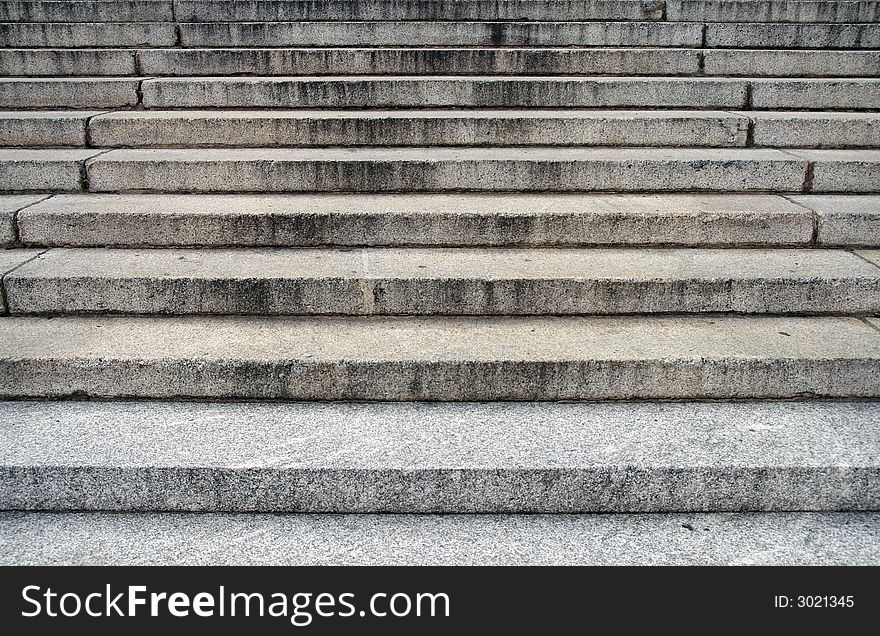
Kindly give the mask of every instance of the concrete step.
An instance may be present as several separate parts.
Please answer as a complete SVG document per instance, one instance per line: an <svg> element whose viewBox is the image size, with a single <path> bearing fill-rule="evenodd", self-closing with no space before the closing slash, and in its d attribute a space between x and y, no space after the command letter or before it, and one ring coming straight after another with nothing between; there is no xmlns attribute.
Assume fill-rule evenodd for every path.
<svg viewBox="0 0 880 636"><path fill-rule="evenodd" d="M257 147L384 146L694 146L721 147L746 145L749 119L745 116L715 111L604 111L567 109L563 110L469 110L302 111L122 111L93 119L89 128L91 145L99 147ZM864 125L840 128L847 140L870 140ZM857 114L852 118L857 124L863 120L870 130L871 122L880 121L880 115L862 115L860 121ZM43 145L41 135L35 135L35 145ZM876 125L875 137L880 138L880 125ZM834 134L825 139L833 147ZM0 128L4 125L4 114L0 112Z"/></svg>
<svg viewBox="0 0 880 636"><path fill-rule="evenodd" d="M880 51L836 50L778 50L716 49L703 51L703 73L710 76L781 77L876 77L880 74Z"/></svg>
<svg viewBox="0 0 880 636"><path fill-rule="evenodd" d="M711 23L706 25L705 46L712 48L811 49L867 49L880 48L880 24L819 24L761 23L743 22L745 23ZM668 23L672 24L690 24L696 27L696 23Z"/></svg>
<svg viewBox="0 0 880 636"><path fill-rule="evenodd" d="M454 107L633 108L743 109L749 107L761 109L836 110L875 110L880 108L880 79L862 78L840 79L764 79L612 77L420 77L416 76L386 77L275 77L165 78L149 79L143 82L143 105L148 108L312 108Z"/></svg>
<svg viewBox="0 0 880 636"><path fill-rule="evenodd" d="M139 51L138 56L142 74L157 76L285 76L294 72L300 75L540 75L698 75L700 65L700 52L694 49L652 48L539 48L535 49L513 48L301 48L271 49L155 49ZM880 58L880 52L853 51L834 56L833 62L839 64L837 75L877 73L876 63ZM722 74L723 62L712 65ZM29 67L23 62L18 68L23 71ZM11 66L0 64L0 70ZM0 50L0 63L4 52Z"/></svg>
<svg viewBox="0 0 880 636"><path fill-rule="evenodd" d="M315 20L319 21L384 20L517 20L540 21L633 20L662 20L664 4L662 0L558 0L550 2L546 0L448 0L357 0L346 2L327 0L262 0L256 1L224 0L175 0L175 18L181 22L247 22Z"/></svg>
<svg viewBox="0 0 880 636"><path fill-rule="evenodd" d="M140 78L1 78L0 83L0 107L5 108L110 108L134 106L139 102Z"/></svg>
<svg viewBox="0 0 880 636"><path fill-rule="evenodd" d="M83 189L86 176L84 164L86 160L98 155L103 151L86 149L43 149L39 150L27 149L0 149L0 191L78 191Z"/></svg>
<svg viewBox="0 0 880 636"><path fill-rule="evenodd" d="M0 508L8 510L58 510L403 513L527 513L785 511L855 511L880 509L880 406L877 402L693 404L423 404L245 404L0 402L0 430L5 441L0 452Z"/></svg>
<svg viewBox="0 0 880 636"><path fill-rule="evenodd" d="M790 197L791 201L815 211L817 219L817 243L825 245L880 246L880 196L854 196L802 195Z"/></svg>
<svg viewBox="0 0 880 636"><path fill-rule="evenodd" d="M0 564L46 566L71 565L282 565L291 566L366 565L561 565L880 565L880 513L706 513L547 515L396 515L141 513L37 513L0 512L0 539L7 548L0 553Z"/></svg>
<svg viewBox="0 0 880 636"><path fill-rule="evenodd" d="M5 0L0 6L0 21L15 22L51 22L55 23L78 22L149 22L173 20L172 0Z"/></svg>
<svg viewBox="0 0 880 636"><path fill-rule="evenodd" d="M860 255L840 250L634 249L385 249L265 249L207 250L55 249L38 256L33 250L7 250L2 253L10 258L21 251L31 259L2 278L7 310L13 314L119 313L124 314L378 315L535 315L733 312L763 314L880 314L880 266L880 251L865 251Z"/></svg>
<svg viewBox="0 0 880 636"><path fill-rule="evenodd" d="M780 109L825 110L877 110L880 106L880 81L873 79L852 79L848 80L828 79L805 80L801 79L774 79L770 80L751 80L750 85L751 92L750 99L751 108L766 110Z"/></svg>
<svg viewBox="0 0 880 636"><path fill-rule="evenodd" d="M7 76L37 77L44 76L132 76L137 74L135 57L136 51L124 49L0 49L0 75Z"/></svg>
<svg viewBox="0 0 880 636"><path fill-rule="evenodd" d="M0 397L169 398L428 401L663 399L692 399L827 397L880 398L880 320L824 317L456 317L336 318L318 317L10 317L0 318Z"/></svg>
<svg viewBox="0 0 880 636"><path fill-rule="evenodd" d="M4 147L32 147L85 146L87 138L87 123L89 119L107 111L0 111L0 138Z"/></svg>
<svg viewBox="0 0 880 636"><path fill-rule="evenodd" d="M0 247L11 247L17 242L18 238L17 216L20 211L29 206L39 202L47 198L47 195L0 195Z"/></svg>
<svg viewBox="0 0 880 636"><path fill-rule="evenodd" d="M813 235L815 209L820 211L819 240L826 244L880 246L880 197L800 197L800 206L779 196L749 195L501 194L193 195L87 195L57 195L21 211L17 216L17 231L26 246L251 246L394 245L581 246L588 245L793 246L809 244ZM19 202L11 199L5 207L18 209Z"/></svg>
<svg viewBox="0 0 880 636"><path fill-rule="evenodd" d="M0 39L6 47L23 48L75 48L98 47L149 47L174 46L177 42L175 24L170 22L95 22L91 23L0 23Z"/></svg>
<svg viewBox="0 0 880 636"><path fill-rule="evenodd" d="M743 22L785 22L870 23L880 21L880 3L876 0L680 0L665 0L665 19L672 21Z"/></svg>
<svg viewBox="0 0 880 636"><path fill-rule="evenodd" d="M86 165L90 191L101 192L147 191L164 192L294 192L505 191L757 191L802 192L809 162L787 152L756 149L578 149L566 148L429 148L258 149L228 150L109 150ZM807 151L816 162L813 184L815 191L876 191L880 151ZM29 157L45 153L49 162L53 151L6 151L0 153L0 161L20 154ZM29 190L12 179L5 184L8 189Z"/></svg>
<svg viewBox="0 0 880 636"><path fill-rule="evenodd" d="M880 148L880 113L810 112L743 112L738 114L751 118L751 139L754 146L803 148Z"/></svg>
<svg viewBox="0 0 880 636"><path fill-rule="evenodd" d="M182 45L188 47L271 47L294 46L615 46L701 47L703 25L686 23L644 22L489 22L384 21L329 22L219 22L179 24ZM847 43L852 37L842 33L835 38ZM862 34L861 39L870 40Z"/></svg>

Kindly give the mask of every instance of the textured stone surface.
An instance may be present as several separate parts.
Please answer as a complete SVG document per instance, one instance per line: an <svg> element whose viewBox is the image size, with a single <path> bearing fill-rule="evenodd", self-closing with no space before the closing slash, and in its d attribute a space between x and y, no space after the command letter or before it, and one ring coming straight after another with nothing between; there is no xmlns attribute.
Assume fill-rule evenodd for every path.
<svg viewBox="0 0 880 636"><path fill-rule="evenodd" d="M676 191L802 191L807 161L776 150L728 149L677 149L454 148L332 149L165 150L111 150L87 164L89 186L94 192L135 191L184 192L411 191ZM850 183L853 190L876 188L876 180L866 173L858 183Z"/></svg>
<svg viewBox="0 0 880 636"><path fill-rule="evenodd" d="M877 403L603 404L264 404L72 403L0 402L0 433L5 441L0 453L0 505L3 509L318 512L631 512L779 510L876 510L880 505L880 407Z"/></svg>
<svg viewBox="0 0 880 636"><path fill-rule="evenodd" d="M19 214L21 241L32 245L233 246L408 245L732 245L804 245L811 240L813 229L812 212L781 197L765 195L486 194L200 195L87 195L58 195Z"/></svg>
<svg viewBox="0 0 880 636"><path fill-rule="evenodd" d="M746 104L747 81L718 78L599 78L557 77L553 78L513 77L389 77L375 78L366 77L210 78L162 78L143 81L143 103L148 108L241 108L256 107L279 108L353 108L413 107L422 108L451 106L504 107L676 108L743 108ZM880 81L862 80L870 83L850 86L844 81L833 93L838 105L845 96L848 102L867 103L862 108L876 107L880 102ZM808 102L792 94L783 86L776 89L792 108ZM821 94L825 88L813 89Z"/></svg>
<svg viewBox="0 0 880 636"><path fill-rule="evenodd" d="M0 563L6 565L609 565L880 565L880 513L759 513L588 515L348 515L25 513L0 513Z"/></svg>
<svg viewBox="0 0 880 636"><path fill-rule="evenodd" d="M338 400L531 400L679 398L880 397L880 331L855 318L735 317L600 317L421 318L91 317L37 318L9 317L0 319L0 395L7 397L60 397L64 396L143 397L280 398Z"/></svg>
<svg viewBox="0 0 880 636"><path fill-rule="evenodd" d="M506 0L500 3L495 0L409 0L402 2L395 0L359 0L348 2L339 2L319 0L266 0L259 2L235 0L175 0L175 16L180 22L327 20L485 20L489 15L493 19L542 21L551 20L661 20L663 13L663 2L659 0L561 0L550 2L546 0Z"/></svg>
<svg viewBox="0 0 880 636"><path fill-rule="evenodd" d="M752 93L751 100L753 108L762 109L855 110L875 110L880 108L880 80L873 78L839 80L835 79L783 79L751 80Z"/></svg>
<svg viewBox="0 0 880 636"><path fill-rule="evenodd" d="M0 20L12 22L69 22L122 21L130 22L149 21L163 21L172 19L172 0L5 0L0 6Z"/></svg>
<svg viewBox="0 0 880 636"><path fill-rule="evenodd" d="M142 73L146 75L169 76L217 76L230 75L285 76L294 72L300 75L517 75L696 75L699 70L699 52L693 49L599 48L528 49L524 48L456 48L441 49L421 48L293 48L287 49L271 48L267 49L167 49L143 50L138 55ZM871 60L841 61L846 67L858 71ZM0 71L3 59L0 54ZM868 56L880 54L864 53Z"/></svg>
<svg viewBox="0 0 880 636"><path fill-rule="evenodd" d="M816 212L818 220L817 243L825 245L866 246L880 246L880 196L864 195L841 196L837 195L802 195L790 197L792 201Z"/></svg>
<svg viewBox="0 0 880 636"><path fill-rule="evenodd" d="M10 272L29 260L37 256L41 252L38 250L32 250L16 249L14 250L6 249L0 251L0 277L4 277ZM5 289L0 290L0 312L6 313L7 309Z"/></svg>
<svg viewBox="0 0 880 636"><path fill-rule="evenodd" d="M679 0L665 0L666 18L673 21L748 22L874 22L880 20L880 2L872 0Z"/></svg>
<svg viewBox="0 0 880 636"><path fill-rule="evenodd" d="M875 113L791 112L752 112L742 114L751 118L753 123L752 141L756 146L778 147L827 148L880 148L880 114Z"/></svg>
<svg viewBox="0 0 880 636"><path fill-rule="evenodd" d="M6 247L12 244L17 238L16 221L17 212L26 207L34 204L46 198L46 195L0 195L0 246Z"/></svg>
<svg viewBox="0 0 880 636"><path fill-rule="evenodd" d="M880 48L880 24L802 24L780 23L715 23L706 25L706 46L711 47L748 48L828 48L832 49L863 48Z"/></svg>
<svg viewBox="0 0 880 636"><path fill-rule="evenodd" d="M86 124L89 119L104 111L0 111L0 138L5 146L31 147L40 146L84 146L86 142Z"/></svg>
<svg viewBox="0 0 880 636"><path fill-rule="evenodd" d="M876 192L880 183L880 150L798 150L791 152L797 156L805 158L813 162L812 192Z"/></svg>
<svg viewBox="0 0 880 636"><path fill-rule="evenodd" d="M859 250L856 254L865 259L879 266L880 266L880 250ZM875 313L880 313L880 312L872 312Z"/></svg>
<svg viewBox="0 0 880 636"><path fill-rule="evenodd" d="M708 50L704 52L704 71L706 75L730 76L813 77L876 77L880 68L880 51L834 51L824 50L810 51L788 50L741 50Z"/></svg>
<svg viewBox="0 0 880 636"><path fill-rule="evenodd" d="M198 47L345 46L642 46L700 47L702 38L702 25L685 23L642 22L505 22L383 21L325 22L316 21L296 22L183 23L179 25L182 45Z"/></svg>
<svg viewBox="0 0 880 636"><path fill-rule="evenodd" d="M174 24L169 22L95 22L91 23L0 23L0 38L8 47L35 48L102 47L173 46L176 40Z"/></svg>
<svg viewBox="0 0 880 636"><path fill-rule="evenodd" d="M139 80L123 78L43 78L39 79L21 78L1 78L0 83L0 107L9 108L106 108L132 106L138 103L138 88Z"/></svg>
<svg viewBox="0 0 880 636"><path fill-rule="evenodd" d="M116 49L0 49L0 75L37 77L42 76L130 76L136 74L135 51Z"/></svg>
<svg viewBox="0 0 880 636"><path fill-rule="evenodd" d="M38 191L42 190L61 191L76 191L82 189L83 166L85 160L100 153L100 150L70 149L33 150L29 149L0 149L0 190L13 191Z"/></svg>
<svg viewBox="0 0 880 636"><path fill-rule="evenodd" d="M122 111L95 118L90 125L91 145L126 147L178 147L367 146L422 146L443 145L466 146L532 145L551 146L745 146L749 120L744 116L714 111L603 111L567 109L563 110L447 111L391 110L379 111ZM853 136L864 130L856 129Z"/></svg>
<svg viewBox="0 0 880 636"><path fill-rule="evenodd" d="M880 314L880 269L849 253L836 250L535 249L408 249L103 250L61 249L47 252L4 278L8 309L12 314L102 312L150 314L246 314L269 315L346 314L361 315L382 314L458 315L689 313L694 312Z"/></svg>

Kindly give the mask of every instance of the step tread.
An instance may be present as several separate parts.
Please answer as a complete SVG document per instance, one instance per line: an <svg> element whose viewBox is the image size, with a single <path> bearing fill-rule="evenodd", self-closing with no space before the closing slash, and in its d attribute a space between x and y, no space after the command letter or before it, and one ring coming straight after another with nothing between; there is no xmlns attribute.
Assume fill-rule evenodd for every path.
<svg viewBox="0 0 880 636"><path fill-rule="evenodd" d="M320 249L152 250L54 249L34 258L34 251L22 250L33 259L4 277L6 303L10 314L104 312L134 314L420 314L474 314L483 315L731 312L750 313L880 313L880 268L868 262L880 258L880 251L864 251L864 258L841 250L575 249Z"/></svg>
<svg viewBox="0 0 880 636"><path fill-rule="evenodd" d="M756 513L596 515L343 515L48 513L4 512L0 514L0 564L9 565L509 565L880 565L880 513Z"/></svg>
<svg viewBox="0 0 880 636"><path fill-rule="evenodd" d="M0 500L4 509L61 509L350 512L632 512L754 510L871 510L880 505L880 429L873 424L880 416L878 403L586 404L247 404L0 402L0 431L7 442L0 451L0 469L5 485Z"/></svg>
<svg viewBox="0 0 880 636"><path fill-rule="evenodd" d="M43 318L9 317L0 319L0 388L2 396L234 397L311 399L449 400L690 398L827 396L880 397L880 331L856 318L737 317L559 317L425 318L105 317Z"/></svg>

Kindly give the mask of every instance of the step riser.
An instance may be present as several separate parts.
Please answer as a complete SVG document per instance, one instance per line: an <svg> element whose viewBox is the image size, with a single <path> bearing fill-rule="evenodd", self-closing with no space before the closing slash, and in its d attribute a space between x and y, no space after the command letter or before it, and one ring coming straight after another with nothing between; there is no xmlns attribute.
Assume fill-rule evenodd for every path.
<svg viewBox="0 0 880 636"><path fill-rule="evenodd" d="M492 20L566 21L593 20L661 20L663 13L663 2L659 0L565 0L554 2L527 0L517 0L500 3L495 0L419 0L404 2L393 0L375 0L347 2L327 2L308 0L265 2L241 2L237 0L221 0L207 3L202 0L176 0L175 5L175 18L181 22L203 22L230 21L235 22L321 20L483 20L490 16Z"/></svg>
<svg viewBox="0 0 880 636"><path fill-rule="evenodd" d="M725 147L746 146L748 120L722 113L712 113L702 116L698 113L647 114L624 117L608 112L580 118L502 117L461 115L454 117L402 117L395 113L384 113L368 117L348 116L336 118L303 116L295 118L287 116L277 118L237 116L197 118L182 114L179 118L117 117L95 119L90 126L90 142L95 147L270 147L373 146L556 146ZM23 132L17 138L39 146L42 137ZM880 131L876 143L880 147Z"/></svg>
<svg viewBox="0 0 880 636"><path fill-rule="evenodd" d="M157 47L174 46L177 40L174 23L98 23L71 23L67 24L49 23L12 23L0 24L0 39L8 48L76 48L99 47Z"/></svg>
<svg viewBox="0 0 880 636"><path fill-rule="evenodd" d="M168 21L173 20L172 1L138 0L100 0L84 2L75 2L67 0L8 0L0 4L0 20L14 22L141 22Z"/></svg>
<svg viewBox="0 0 880 636"><path fill-rule="evenodd" d="M880 48L880 24L757 24L741 23L739 24L706 24L706 46L710 48L768 48L775 49L790 48L869 49Z"/></svg>
<svg viewBox="0 0 880 636"><path fill-rule="evenodd" d="M622 78L588 79L412 79L270 79L248 78L244 79L156 79L143 82L143 102L146 108L246 108L250 107L283 108L332 107L338 108L425 107L473 106L477 107L612 108L723 108L740 110L748 106L748 86L751 86L751 107L763 109L875 109L880 107L880 80L739 80Z"/></svg>
<svg viewBox="0 0 880 636"><path fill-rule="evenodd" d="M756 314L880 314L880 280L847 280L824 283L792 280L726 281L680 281L651 283L600 281L406 281L387 279L258 280L254 281L123 280L118 281L53 279L25 280L12 276L5 284L6 303L12 315L93 313L146 314L343 315L548 315L736 312Z"/></svg>
<svg viewBox="0 0 880 636"><path fill-rule="evenodd" d="M26 79L8 79L0 80L0 107L7 108L99 108L132 107L139 103L139 79L72 79L68 80Z"/></svg>
<svg viewBox="0 0 880 636"><path fill-rule="evenodd" d="M263 76L316 75L510 75L524 76L581 75L741 76L748 77L872 77L880 66L880 51L801 51L653 49L265 49L187 50L171 49L134 51L122 49L87 50L75 49L0 49L0 76L119 76L141 74L152 76L213 76L240 75Z"/></svg>
<svg viewBox="0 0 880 636"><path fill-rule="evenodd" d="M843 2L829 2L825 0L768 0L761 2L743 2L739 0L665 0L666 19L672 21L745 22L801 22L805 23L818 22L859 22L868 23L880 21L880 3L874 0Z"/></svg>
<svg viewBox="0 0 880 636"><path fill-rule="evenodd" d="M266 23L192 23L179 25L182 46L191 47L269 47L292 46L625 46L700 47L702 40L702 24L645 22L542 22L538 23L518 22L295 22Z"/></svg>
<svg viewBox="0 0 880 636"><path fill-rule="evenodd" d="M89 195L56 197L18 213L18 231L24 244L90 246L113 245L195 246L446 245L570 245L806 245L813 237L813 212L779 197L723 195L719 198L667 197L629 197L622 195L509 195L488 197L460 195L324 195L224 195L207 197L196 195ZM870 201L822 218L818 239L825 244L880 245L880 209ZM841 210L836 199L828 204L829 210ZM10 216L21 203L9 203Z"/></svg>
<svg viewBox="0 0 880 636"><path fill-rule="evenodd" d="M880 510L880 468L849 468L659 469L621 466L615 469L549 470L374 470L154 468L135 469L65 468L0 468L0 480L9 485L0 492L0 508L10 510L71 510L342 513L581 513L767 511Z"/></svg>

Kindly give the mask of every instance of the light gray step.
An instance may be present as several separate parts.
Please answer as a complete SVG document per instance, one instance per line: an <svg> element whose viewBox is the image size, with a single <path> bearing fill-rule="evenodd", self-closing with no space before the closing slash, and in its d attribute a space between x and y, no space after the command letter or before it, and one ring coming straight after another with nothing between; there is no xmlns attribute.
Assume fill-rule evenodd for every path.
<svg viewBox="0 0 880 636"><path fill-rule="evenodd" d="M71 146L85 146L87 137L86 130L89 119L106 111L0 111L0 136L3 146L10 147Z"/></svg>
<svg viewBox="0 0 880 636"><path fill-rule="evenodd" d="M743 149L413 148L260 149L228 150L109 150L86 165L90 191L99 192L149 191L162 192L284 192L519 191L777 191L802 192L809 162L792 154L775 150ZM880 151L846 151L845 155L800 151L811 155L817 162L813 184L816 191L876 191ZM17 153L49 153L53 151L8 151L0 152L0 161ZM30 189L9 181L7 189Z"/></svg>
<svg viewBox="0 0 880 636"><path fill-rule="evenodd" d="M753 109L770 110L774 109L831 110L877 110L880 106L880 80L866 79L816 79L812 80L790 79L752 80L750 84L751 89L750 102Z"/></svg>
<svg viewBox="0 0 880 636"><path fill-rule="evenodd" d="M37 77L44 76L132 76L137 74L136 70L135 51L124 49L0 49L0 75L7 76Z"/></svg>
<svg viewBox="0 0 880 636"><path fill-rule="evenodd" d="M175 17L178 22L261 22L311 20L321 21L382 20L517 20L540 21L629 20L662 20L664 3L660 0L525 0L418 0L356 0L345 2L329 0L191 0L175 0Z"/></svg>
<svg viewBox="0 0 880 636"><path fill-rule="evenodd" d="M138 90L140 78L1 78L0 83L0 107L5 108L108 108L134 106L139 102Z"/></svg>
<svg viewBox="0 0 880 636"><path fill-rule="evenodd" d="M817 243L828 245L880 246L880 196L853 196L802 195L790 197L790 201L815 211L817 218Z"/></svg>
<svg viewBox="0 0 880 636"><path fill-rule="evenodd" d="M862 49L880 48L880 24L819 24L759 23L745 22L743 23L714 23L706 25L706 37L705 46L712 48L762 48L795 49L803 48L814 49ZM696 24L692 23L668 23L673 24Z"/></svg>
<svg viewBox="0 0 880 636"><path fill-rule="evenodd" d="M779 398L806 397L880 398L880 320L824 317L444 317L137 317L0 317L0 396L7 398L42 397L274 399L323 400L442 401Z"/></svg>
<svg viewBox="0 0 880 636"><path fill-rule="evenodd" d="M626 46L701 47L703 25L686 23L642 22L477 22L395 21L313 22L235 22L187 23L179 24L182 45L188 47L269 47L294 46ZM841 42L850 41L841 34Z"/></svg>
<svg viewBox="0 0 880 636"><path fill-rule="evenodd" d="M0 247L11 247L18 239L17 214L23 209L47 198L47 195L0 195Z"/></svg>
<svg viewBox="0 0 880 636"><path fill-rule="evenodd" d="M0 279L8 273L40 254L41 250L13 249L1 249L0 254ZM11 242L15 237L14 230L11 226L12 220L17 207L27 205L28 201L20 199L16 201L7 199L0 211L0 218L4 223L3 235L4 242ZM6 314L6 298L5 291L0 287L0 313ZM6 225L8 220L11 225ZM11 231L11 235L6 233Z"/></svg>
<svg viewBox="0 0 880 636"><path fill-rule="evenodd" d="M796 152L797 156L805 158L811 162L810 188L811 192L861 192L872 193L877 191L880 183L880 150L805 150L789 151Z"/></svg>
<svg viewBox="0 0 880 636"><path fill-rule="evenodd" d="M876 0L665 0L665 19L672 21L744 22L771 22L868 23L880 21L880 3Z"/></svg>
<svg viewBox="0 0 880 636"><path fill-rule="evenodd" d="M880 268L865 259L880 261L880 251L865 252L865 257L839 250L633 249L356 249L264 249L178 249L148 250L54 249L37 256L33 250L5 250L4 257L22 252L32 259L5 275L2 284L10 314L120 313L125 314L382 315L546 315L734 312L762 314L880 314Z"/></svg>
<svg viewBox="0 0 880 636"><path fill-rule="evenodd" d="M0 512L0 540L7 549L0 551L2 565L300 565L608 565L880 565L880 513L704 513L553 515L399 515L140 513L93 513Z"/></svg>
<svg viewBox="0 0 880 636"><path fill-rule="evenodd" d="M742 112L741 115L750 118L752 122L751 135L752 143L756 146L802 148L880 148L880 113L810 112Z"/></svg>
<svg viewBox="0 0 880 636"><path fill-rule="evenodd" d="M18 231L24 244L39 246L71 245L78 246L240 246L403 245L575 246L590 245L708 245L731 246L756 245L806 245L813 238L814 212L778 196L750 195L493 194L191 195L87 195L58 195L21 211L17 216ZM813 207L825 211L819 232L821 242L880 246L880 200L876 197L828 197L801 197Z"/></svg>
<svg viewBox="0 0 880 636"><path fill-rule="evenodd" d="M0 508L7 510L57 510L294 512L525 513L784 511L855 511L880 509L880 406L877 402L690 404L502 404L247 404L3 402L0 406L0 484Z"/></svg>
<svg viewBox="0 0 880 636"><path fill-rule="evenodd" d="M398 110L374 111L123 111L92 119L89 129L91 145L101 147L241 147L402 146L704 146L712 147L745 146L747 138L749 118L724 112L702 111L607 111L565 109L561 110L446 111ZM861 136L863 129L843 130L848 139ZM37 135L35 145L44 145ZM0 113L0 128L3 124L3 113Z"/></svg>
<svg viewBox="0 0 880 636"><path fill-rule="evenodd" d="M710 76L785 77L876 77L880 74L880 51L798 50L776 50L716 49L703 51L703 73Z"/></svg>
<svg viewBox="0 0 880 636"><path fill-rule="evenodd" d="M700 51L692 49L615 48L611 49L593 48L529 49L515 48L315 48L273 49L162 49L142 50L138 54L141 71L144 75L167 76L205 76L246 75L250 76L321 75L538 75L698 75L700 63ZM859 73L866 62L856 58L835 60L841 65L840 74ZM872 52L849 52L855 55L865 53L870 56ZM869 72L876 75L877 68L871 68ZM23 62L19 70L29 68ZM0 63L4 57L0 50ZM880 59L880 52L873 57Z"/></svg>
<svg viewBox="0 0 880 636"><path fill-rule="evenodd" d="M0 149L0 191L75 191L82 190L85 182L85 160L98 155L103 151L90 149Z"/></svg>
<svg viewBox="0 0 880 636"><path fill-rule="evenodd" d="M880 108L880 79L864 78L836 79L759 79L640 77L423 77L413 76L387 77L280 77L166 78L148 79L143 82L143 105L148 108L298 108L469 107L606 108L671 108L742 109L749 107L760 109L839 110L875 110Z"/></svg>
<svg viewBox="0 0 880 636"><path fill-rule="evenodd" d="M169 21L173 19L172 0L5 0L0 5L0 21L17 22L134 22Z"/></svg>
<svg viewBox="0 0 880 636"><path fill-rule="evenodd" d="M174 24L169 22L105 22L83 23L0 23L0 40L8 47L23 48L134 47L165 46L175 46L177 39Z"/></svg>

